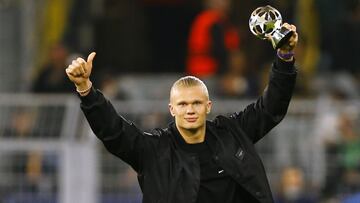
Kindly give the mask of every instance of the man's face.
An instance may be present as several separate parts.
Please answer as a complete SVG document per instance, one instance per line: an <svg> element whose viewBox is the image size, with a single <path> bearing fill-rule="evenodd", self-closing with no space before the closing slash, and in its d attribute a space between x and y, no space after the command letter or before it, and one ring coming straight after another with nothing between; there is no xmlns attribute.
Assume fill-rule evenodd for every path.
<svg viewBox="0 0 360 203"><path fill-rule="evenodd" d="M198 86L186 87L175 87L172 91L170 97L170 102L169 107L171 115L175 117L175 121L178 128L181 128L185 130L196 130L200 128L205 126L206 120L206 115L210 112L211 108L211 102L208 97L203 86L197 85Z"/></svg>

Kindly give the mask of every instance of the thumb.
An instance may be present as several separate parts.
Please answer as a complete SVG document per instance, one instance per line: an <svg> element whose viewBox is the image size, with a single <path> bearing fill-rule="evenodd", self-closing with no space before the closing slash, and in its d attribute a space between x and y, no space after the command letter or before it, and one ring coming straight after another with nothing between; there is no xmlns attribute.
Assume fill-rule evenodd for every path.
<svg viewBox="0 0 360 203"><path fill-rule="evenodd" d="M87 59L87 63L89 63L92 67L92 64L96 54L97 53L93 52L90 54L89 55Z"/></svg>

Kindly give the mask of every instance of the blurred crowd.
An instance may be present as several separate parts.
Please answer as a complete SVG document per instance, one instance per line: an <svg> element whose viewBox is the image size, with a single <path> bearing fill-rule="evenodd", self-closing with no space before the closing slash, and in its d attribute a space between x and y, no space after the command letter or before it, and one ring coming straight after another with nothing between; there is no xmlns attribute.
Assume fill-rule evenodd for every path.
<svg viewBox="0 0 360 203"><path fill-rule="evenodd" d="M39 31L43 29L36 52L38 60L34 63L31 85L26 91L34 93L74 93L75 88L65 76L65 67L78 57L86 57L92 50L97 52L92 76L95 86L103 91L109 98L119 100L144 99L144 95L149 94L157 95L148 98L167 99L171 81L179 76L189 74L198 76L208 84L211 97L219 99L252 99L261 94L267 82L268 73L275 53L270 43L256 38L248 28L248 18L255 8L269 4L279 10L285 21L296 25L300 37L296 55L296 62L299 74L294 97L316 99L319 104L313 143L318 153L311 155L319 162L314 170L326 171L323 177L305 177L306 169L302 166L294 164L284 165L277 187L273 189L277 203L360 202L360 124L359 110L351 104L344 110L338 110L336 106L359 98L360 76L360 64L358 58L360 54L360 0L279 0L275 1L215 0L194 1L190 0L90 0L67 0L61 1L55 0L44 6L43 16L39 16ZM39 181L40 173L56 173L56 164L52 154L39 154L39 152L31 152L18 158L20 162L11 167L26 174L28 182L20 188L29 192L45 191L52 193L56 190L53 179L46 187L43 181ZM4 138L28 139L26 137L59 137L59 129L49 132L39 132L34 120L48 110L34 112L22 109L13 112L11 120L1 131ZM165 126L169 118L159 114L151 114L137 122L146 124L145 128ZM50 35L48 30L60 21L62 26ZM127 181L131 190L134 185L134 178ZM108 198L105 202L114 202L117 198ZM153 77L156 75L166 75L163 77ZM6 193L9 189L0 192Z"/></svg>
<svg viewBox="0 0 360 203"><path fill-rule="evenodd" d="M44 58L34 70L33 84L31 90L35 92L70 92L74 90L62 73L65 67L78 56L86 57L90 51L97 51L93 79L98 87L106 89L115 88L122 76L129 74L141 75L146 74L173 73L181 75L189 74L197 76L214 84L214 95L223 98L253 98L261 93L267 80L267 74L275 53L270 44L257 38L249 31L248 19L253 9L264 5L264 1L218 0L205 0L201 1L179 0L166 1L156 0L126 1L104 0L92 1L101 3L101 9L95 11L91 7L91 3L86 4L83 0L73 1L68 0L69 7L63 17L63 29L56 39L40 41L39 49L46 49L39 58ZM340 91L352 98L358 98L359 76L359 57L360 9L358 0L331 1L319 0L296 1L283 0L265 2L280 10L284 21L296 25L300 36L296 57L300 75L297 85L296 94L301 97L315 97L327 91ZM113 93L119 95L121 99L126 99L126 94L117 89Z"/></svg>

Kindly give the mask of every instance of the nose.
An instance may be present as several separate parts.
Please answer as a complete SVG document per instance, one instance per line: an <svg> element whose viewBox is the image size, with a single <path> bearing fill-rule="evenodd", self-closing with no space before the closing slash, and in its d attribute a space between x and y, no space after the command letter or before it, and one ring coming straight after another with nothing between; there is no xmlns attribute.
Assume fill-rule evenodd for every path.
<svg viewBox="0 0 360 203"><path fill-rule="evenodd" d="M194 105L188 105L186 111L187 114L194 114L195 112L193 106Z"/></svg>

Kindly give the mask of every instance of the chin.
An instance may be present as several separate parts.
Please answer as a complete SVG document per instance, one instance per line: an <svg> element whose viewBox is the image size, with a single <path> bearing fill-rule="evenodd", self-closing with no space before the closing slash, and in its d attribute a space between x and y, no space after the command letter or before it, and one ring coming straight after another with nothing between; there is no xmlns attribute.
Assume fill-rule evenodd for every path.
<svg viewBox="0 0 360 203"><path fill-rule="evenodd" d="M187 130L195 130L199 128L200 127L192 126L188 126L184 128Z"/></svg>
<svg viewBox="0 0 360 203"><path fill-rule="evenodd" d="M195 123L191 123L184 126L184 128L188 130L196 130L200 128L202 126L200 125Z"/></svg>

